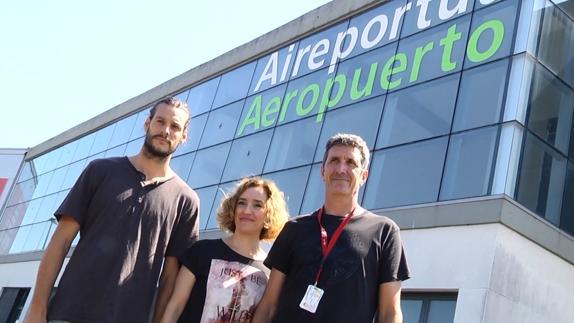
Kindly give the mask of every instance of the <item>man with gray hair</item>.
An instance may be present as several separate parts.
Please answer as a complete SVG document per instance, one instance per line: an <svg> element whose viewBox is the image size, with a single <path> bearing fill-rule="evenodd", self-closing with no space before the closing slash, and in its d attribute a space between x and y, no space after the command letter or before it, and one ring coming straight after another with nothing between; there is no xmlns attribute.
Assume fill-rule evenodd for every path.
<svg viewBox="0 0 574 323"><path fill-rule="evenodd" d="M271 270L267 288L254 316L253 323L272 322L276 323L289 322L349 322L372 323L378 310L378 322L402 322L400 303L401 281L409 279L409 270L403 250L398 227L393 221L383 216L376 215L362 208L358 202L359 189L366 182L368 175L369 149L364 140L358 136L350 134L338 134L328 139L321 168L321 174L325 187L325 204L312 214L294 218L287 223L275 242L265 263Z"/></svg>

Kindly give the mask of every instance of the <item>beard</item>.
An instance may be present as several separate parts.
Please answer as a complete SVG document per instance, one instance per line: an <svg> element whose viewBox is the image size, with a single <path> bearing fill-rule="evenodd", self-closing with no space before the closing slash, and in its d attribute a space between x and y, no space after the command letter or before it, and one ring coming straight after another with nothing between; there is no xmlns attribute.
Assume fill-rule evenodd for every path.
<svg viewBox="0 0 574 323"><path fill-rule="evenodd" d="M169 145L168 149L164 151L154 146L153 141L153 139L157 137L159 138L163 138L162 136L158 135L153 136L148 131L146 134L144 142L144 149L146 153L152 157L161 158L159 159L164 159L168 157L176 151L177 145L176 145L172 147L171 142Z"/></svg>

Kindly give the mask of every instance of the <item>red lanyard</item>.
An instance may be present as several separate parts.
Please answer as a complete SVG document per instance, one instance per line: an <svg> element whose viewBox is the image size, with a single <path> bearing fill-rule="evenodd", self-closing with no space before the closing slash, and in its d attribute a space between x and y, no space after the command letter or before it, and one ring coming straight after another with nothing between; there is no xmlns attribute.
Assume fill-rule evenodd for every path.
<svg viewBox="0 0 574 323"><path fill-rule="evenodd" d="M335 244L339 238L344 228L350 220L354 213L355 209L351 210L351 211L339 225L333 234L328 244L327 243L328 238L327 233L325 229L322 225L322 216L324 211L324 207L320 208L317 217L321 235L322 257L321 262L316 275L315 282L315 287L319 280L323 267L325 261L327 257L333 249Z"/></svg>

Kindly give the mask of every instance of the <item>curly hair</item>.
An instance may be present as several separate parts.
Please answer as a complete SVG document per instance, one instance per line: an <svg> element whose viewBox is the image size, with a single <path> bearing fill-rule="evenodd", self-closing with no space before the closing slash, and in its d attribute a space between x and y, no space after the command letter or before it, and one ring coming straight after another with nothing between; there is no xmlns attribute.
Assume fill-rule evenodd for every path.
<svg viewBox="0 0 574 323"><path fill-rule="evenodd" d="M248 189L254 187L262 187L267 196L266 207L267 214L264 222L264 226L260 234L260 240L271 240L275 239L288 219L288 212L284 197L284 193L278 189L277 185L273 181L256 177L248 177L241 180L236 187L233 193L226 197L222 200L217 213L217 219L220 229L234 233L236 228L235 221L235 209L240 196Z"/></svg>

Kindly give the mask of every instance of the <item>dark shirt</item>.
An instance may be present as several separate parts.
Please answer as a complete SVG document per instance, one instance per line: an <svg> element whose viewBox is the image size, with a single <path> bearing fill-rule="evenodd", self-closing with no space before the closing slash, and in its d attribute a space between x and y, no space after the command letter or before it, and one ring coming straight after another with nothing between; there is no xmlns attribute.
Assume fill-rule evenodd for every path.
<svg viewBox="0 0 574 323"><path fill-rule="evenodd" d="M325 262L317 287L325 291L314 314L298 307L308 287L313 284L322 258L322 251L320 239L320 230L317 219L317 211L311 215L295 218L288 222L273 245L265 262L266 266L276 269L286 275L273 322L289 322L372 323L378 304L379 286L383 283L409 279L409 271L400 238L398 226L390 219L366 211L352 217ZM344 218L332 215L324 214L322 224L328 234L329 240Z"/></svg>
<svg viewBox="0 0 574 323"><path fill-rule="evenodd" d="M183 323L216 322L243 323L251 322L255 309L261 298L266 287L269 270L264 266L262 261L251 259L237 253L220 239L216 240L201 240L196 243L180 258L180 262L194 274L196 279L187 305L178 322Z"/></svg>
<svg viewBox="0 0 574 323"><path fill-rule="evenodd" d="M135 169L127 157L95 160L87 166L64 201L54 214L58 220L64 215L71 215L80 224L80 239L60 281L57 291L50 305L48 315L48 320L64 320L76 323L147 322L152 308L154 295L164 256L180 256L198 237L199 200L195 192L182 180L176 176L164 181L142 186L145 175Z"/></svg>

